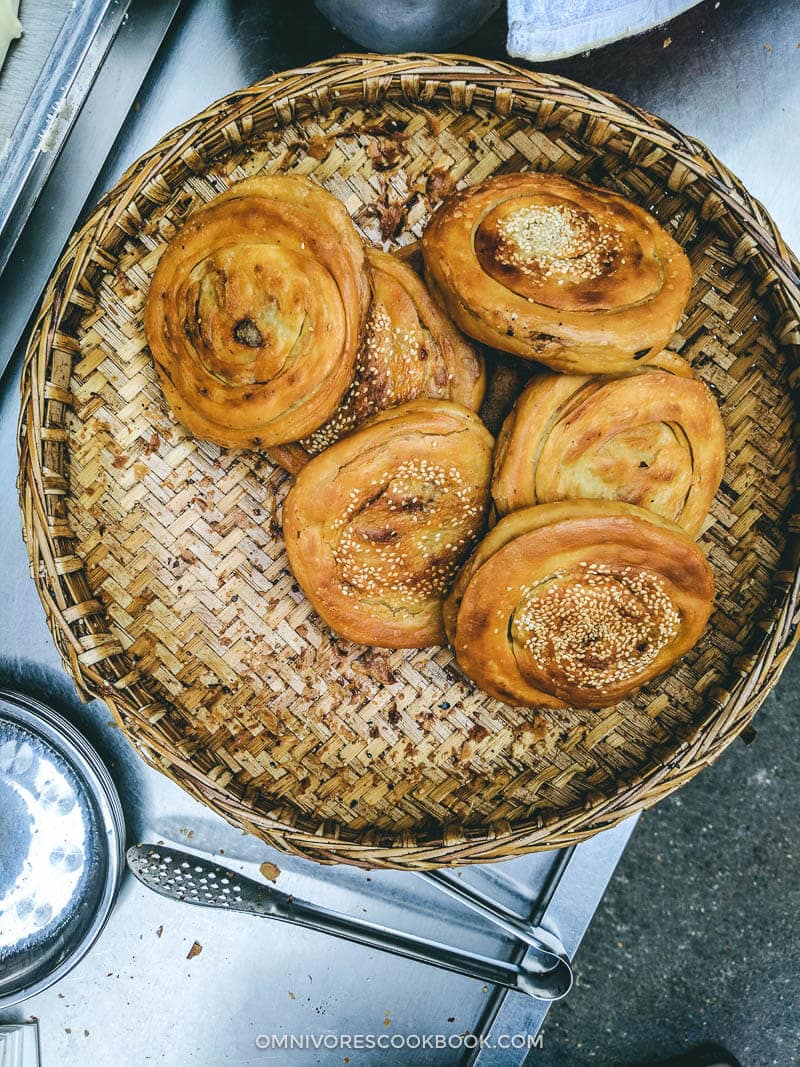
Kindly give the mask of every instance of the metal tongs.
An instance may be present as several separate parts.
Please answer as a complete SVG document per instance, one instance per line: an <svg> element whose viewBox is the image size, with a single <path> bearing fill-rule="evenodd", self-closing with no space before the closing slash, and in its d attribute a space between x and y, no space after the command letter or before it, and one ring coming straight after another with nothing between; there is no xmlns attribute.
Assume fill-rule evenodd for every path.
<svg viewBox="0 0 800 1067"><path fill-rule="evenodd" d="M475 888L464 883L452 880L443 871L434 870L427 872L416 872L417 876L433 885L463 905L488 919L491 923L527 945L532 952L542 958L554 990L562 991L545 999L560 999L570 991L574 981L574 976L569 959L561 942L553 933L540 926L527 922Z"/></svg>
<svg viewBox="0 0 800 1067"><path fill-rule="evenodd" d="M379 950L391 953L524 993L538 999L550 1001L564 997L572 986L572 972L566 955L554 936L539 928L533 928L472 890L452 883L435 875L423 875L451 895L533 948L517 963L485 956L346 915L296 898L208 860L179 850L156 844L142 844L128 849L127 858L130 870L147 887L169 898L203 906L221 908L304 926Z"/></svg>

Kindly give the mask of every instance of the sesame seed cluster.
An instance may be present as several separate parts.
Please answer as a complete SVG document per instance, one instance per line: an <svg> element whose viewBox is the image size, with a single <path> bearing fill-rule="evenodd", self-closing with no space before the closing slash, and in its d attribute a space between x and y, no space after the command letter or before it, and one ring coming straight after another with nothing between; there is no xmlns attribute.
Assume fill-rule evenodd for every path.
<svg viewBox="0 0 800 1067"><path fill-rule="evenodd" d="M366 596L406 605L443 596L449 588L457 570L473 546L483 520L484 506L482 487L469 484L455 465L445 467L423 458L402 462L385 480L375 478L362 488L350 490L348 505L332 525L340 534L333 550L341 592L346 596Z"/></svg>
<svg viewBox="0 0 800 1067"><path fill-rule="evenodd" d="M501 239L498 257L530 277L547 278L559 274L582 280L588 280L603 274L621 247L619 237L615 231L568 204L552 205L526 205L500 219L497 226Z"/></svg>
<svg viewBox="0 0 800 1067"><path fill-rule="evenodd" d="M657 573L629 566L613 567L603 564L582 562L579 570L556 573L545 583L527 591L514 617L512 631L514 638L522 644L539 669L558 672L568 683L598 689L625 682L641 673L680 633L681 617L672 602L663 579Z"/></svg>
<svg viewBox="0 0 800 1067"><path fill-rule="evenodd" d="M308 457L321 453L373 416L385 410L413 400L428 398L454 400L475 411L483 397L483 361L481 355L462 336L431 298L422 280L409 265L389 254L370 249L367 256L372 272L372 300L363 337L359 343L354 374L337 408L326 422L298 441L297 445Z"/></svg>
<svg viewBox="0 0 800 1067"><path fill-rule="evenodd" d="M323 451L372 415L393 406L424 395L446 397L452 374L448 375L439 347L420 323L418 328L395 325L383 306L373 302L368 319L365 339L360 347L353 378L338 408L330 420L299 443L313 456Z"/></svg>

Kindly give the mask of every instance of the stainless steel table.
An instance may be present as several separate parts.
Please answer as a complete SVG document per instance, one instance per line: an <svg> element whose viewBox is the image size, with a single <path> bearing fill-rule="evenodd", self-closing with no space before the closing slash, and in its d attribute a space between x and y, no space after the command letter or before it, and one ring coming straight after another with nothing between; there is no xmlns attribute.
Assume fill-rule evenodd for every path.
<svg viewBox="0 0 800 1067"><path fill-rule="evenodd" d="M347 1048L269 1052L258 1047L258 1035L454 1034L481 1031L494 1043L500 1034L536 1034L547 1007L517 994L501 996L493 988L301 930L177 905L156 897L128 878L109 925L92 953L57 987L3 1014L0 1021L39 1017L44 1063L68 1067L136 1062L207 1065L276 1063L449 1064L465 1062L463 1049L350 1052ZM184 3L118 136L133 87L160 40L158 0L135 1L0 283L0 362L13 350L47 274L80 211L110 185L125 166L167 130L217 96L278 70L349 48L306 4L261 0L197 0ZM131 841L151 836L200 850L223 851L227 862L251 873L266 860L281 868L279 887L344 910L482 951L513 952L513 947L411 875L321 867L277 853L234 830L143 764L115 728L102 704L81 705L60 666L30 580L17 517L14 446L19 352L4 378L0 402L0 493L6 516L0 532L4 610L0 619L0 680L56 704L78 723L105 756L121 790ZM784 135L800 117L786 81L800 74L800 38L795 0L755 3L709 0L662 32L557 65L557 70L634 100L705 140L771 208L790 243L800 246L800 202L791 189L800 153L798 138ZM632 829L630 823L575 849L557 886L544 887L559 860L550 853L524 858L463 877L487 877L508 900L527 896L545 903L543 920L574 954ZM463 49L485 55L501 55L502 29L496 22ZM520 1064L525 1052L486 1048L477 1055L478 1064ZM186 959L195 940L203 952Z"/></svg>

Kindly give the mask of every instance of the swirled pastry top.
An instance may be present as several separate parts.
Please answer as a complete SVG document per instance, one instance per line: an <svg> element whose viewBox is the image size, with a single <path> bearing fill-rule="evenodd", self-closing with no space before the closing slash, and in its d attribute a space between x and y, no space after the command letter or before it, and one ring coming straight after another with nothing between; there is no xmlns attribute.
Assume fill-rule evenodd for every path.
<svg viewBox="0 0 800 1067"><path fill-rule="evenodd" d="M513 705L600 707L612 705L672 664L696 643L710 615L714 590L711 570L700 548L676 525L632 505L607 501L580 501L540 505L511 513L489 532L461 572L446 603L444 614L448 636L464 673L490 694Z"/></svg>
<svg viewBox="0 0 800 1067"><path fill-rule="evenodd" d="M527 386L504 423L496 446L492 494L499 514L536 504L562 500L611 499L638 505L680 524L691 536L699 535L724 472L726 436L716 401L704 383L692 377L687 363L679 375L659 368L620 378L544 374L536 376Z"/></svg>
<svg viewBox="0 0 800 1067"><path fill-rule="evenodd" d="M283 525L288 558L296 579L317 612L334 631L355 642L382 647L421 647L443 643L442 604L458 569L482 533L487 505L493 439L474 413L452 402L421 399L381 413L310 461L299 474L284 504Z"/></svg>
<svg viewBox="0 0 800 1067"><path fill-rule="evenodd" d="M557 371L584 373L614 373L626 370L664 348L680 321L691 287L691 267L682 249L645 210L614 193L554 174L525 173L499 176L450 196L433 216L423 236L423 252L428 282L466 334L494 347L543 362Z"/></svg>
<svg viewBox="0 0 800 1067"><path fill-rule="evenodd" d="M193 214L162 255L151 284L145 309L145 330L166 398L176 417L195 435L229 447L261 447L295 440L317 429L334 411L351 380L369 306L370 282L363 244L341 202L303 177L254 177L238 183Z"/></svg>
<svg viewBox="0 0 800 1067"><path fill-rule="evenodd" d="M366 255L372 270L373 294L364 340L359 349L354 376L333 416L321 427L295 445L281 447L271 451L271 456L294 474L313 456L380 411L422 397L451 400L473 410L480 408L485 386L483 357L474 345L467 340L431 298L423 282L411 267L395 256L370 248Z"/></svg>

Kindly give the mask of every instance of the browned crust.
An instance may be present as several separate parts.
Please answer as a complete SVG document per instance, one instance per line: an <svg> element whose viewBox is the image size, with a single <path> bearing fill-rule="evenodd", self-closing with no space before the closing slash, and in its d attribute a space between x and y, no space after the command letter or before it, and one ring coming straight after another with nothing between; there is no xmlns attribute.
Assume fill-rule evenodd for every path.
<svg viewBox="0 0 800 1067"><path fill-rule="evenodd" d="M723 475L726 446L725 430L715 399L704 383L692 377L688 365L675 355L663 362L674 370L643 369L641 373L620 378L539 374L529 383L506 420L496 442L492 492L495 505L501 515L523 507L567 499L615 499L647 508L681 525L692 537L700 534Z"/></svg>
<svg viewBox="0 0 800 1067"><path fill-rule="evenodd" d="M464 332L487 345L541 362L553 369L569 373L622 373L663 349L676 330L689 296L692 281L690 264L682 249L647 212L614 193L557 175L530 173L504 175L452 194L432 218L422 238L427 284ZM497 245L475 247L486 221L516 198L546 198L547 203L573 205L591 218L601 217L622 243L622 252L601 263L593 277L565 276L567 283L560 291L549 277L532 280L508 264ZM643 299L640 280L646 270L655 281ZM509 277L506 285L497 278L504 272Z"/></svg>
<svg viewBox="0 0 800 1067"><path fill-rule="evenodd" d="M370 297L369 269L361 240L341 202L308 179L283 176L259 177L239 182L191 216L163 253L149 290L144 313L145 330L164 394L177 419L194 435L228 447L263 447L289 442L314 430L331 415L350 381L365 324Z"/></svg>
<svg viewBox="0 0 800 1067"><path fill-rule="evenodd" d="M542 505L517 511L503 519L484 539L461 572L444 606L445 627L461 668L481 688L507 703L531 706L605 707L616 703L670 666L693 646L705 628L713 602L713 574L701 550L679 527L632 505L605 501L582 501ZM681 620L677 634L642 670L624 680L592 688L558 674L555 662L546 660L533 669L510 633L511 622L528 587L594 561L617 572L655 574L664 585ZM652 620L644 619L641 624L645 633Z"/></svg>

